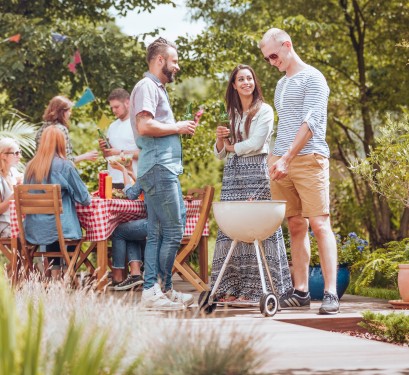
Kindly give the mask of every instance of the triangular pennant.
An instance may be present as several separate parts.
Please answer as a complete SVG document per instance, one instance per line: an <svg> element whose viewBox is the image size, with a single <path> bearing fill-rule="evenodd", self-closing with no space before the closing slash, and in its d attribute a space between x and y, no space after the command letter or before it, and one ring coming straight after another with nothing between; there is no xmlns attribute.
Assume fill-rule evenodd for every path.
<svg viewBox="0 0 409 375"><path fill-rule="evenodd" d="M70 71L71 72L75 74L76 72L76 64L72 62L68 64L68 68Z"/></svg>
<svg viewBox="0 0 409 375"><path fill-rule="evenodd" d="M79 50L78 50L76 51L75 52L73 58L73 60L74 64L78 64L82 63L81 56Z"/></svg>
<svg viewBox="0 0 409 375"><path fill-rule="evenodd" d="M21 38L21 34L16 34L12 36L4 39L0 41L0 43L11 42L19 43L19 42Z"/></svg>
<svg viewBox="0 0 409 375"><path fill-rule="evenodd" d="M58 33L52 32L51 31L51 35L54 42L59 43L64 42L68 37Z"/></svg>
<svg viewBox="0 0 409 375"><path fill-rule="evenodd" d="M8 41L12 42L19 43L20 39L21 39L21 35L19 34L15 34L17 35L14 35L8 38Z"/></svg>
<svg viewBox="0 0 409 375"><path fill-rule="evenodd" d="M91 90L88 88L87 87L80 99L75 103L74 107L76 107L77 108L87 104L95 100L95 97Z"/></svg>
<svg viewBox="0 0 409 375"><path fill-rule="evenodd" d="M81 56L79 50L76 50L73 56L72 55L71 61L68 65L69 71L75 74L76 72L76 65L82 63Z"/></svg>
<svg viewBox="0 0 409 375"><path fill-rule="evenodd" d="M111 122L105 114L102 114L102 115L97 125L101 129L105 129L109 126Z"/></svg>

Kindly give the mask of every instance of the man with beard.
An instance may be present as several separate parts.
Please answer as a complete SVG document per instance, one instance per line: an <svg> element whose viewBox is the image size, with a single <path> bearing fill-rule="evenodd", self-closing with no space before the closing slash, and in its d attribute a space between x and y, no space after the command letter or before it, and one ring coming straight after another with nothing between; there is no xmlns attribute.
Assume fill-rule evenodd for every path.
<svg viewBox="0 0 409 375"><path fill-rule="evenodd" d="M144 289L142 295L142 303L145 308L160 310L180 310L193 303L193 296L189 294L183 294L174 290L172 284L172 270L175 258L183 235L186 218L186 214L178 175L183 173L180 134L195 134L195 121L175 121L165 85L174 81L175 74L180 70L178 63L178 55L175 45L162 38L159 38L148 46L147 53L148 72L144 74L144 78L137 83L131 94L130 117L136 143L140 151L139 155L137 181L144 192L148 215L148 233L145 251L145 262Z"/></svg>

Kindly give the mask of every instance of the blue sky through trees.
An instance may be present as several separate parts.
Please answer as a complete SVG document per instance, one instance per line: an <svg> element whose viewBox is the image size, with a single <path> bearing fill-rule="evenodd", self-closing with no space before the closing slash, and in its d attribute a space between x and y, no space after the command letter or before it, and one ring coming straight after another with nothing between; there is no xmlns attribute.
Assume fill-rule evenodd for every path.
<svg viewBox="0 0 409 375"><path fill-rule="evenodd" d="M150 32L159 27L163 27L165 30L160 33L161 36L174 42L178 36L186 36L186 34L193 36L199 34L203 29L205 25L202 21L192 23L189 19L188 10L185 6L185 1L180 0L175 2L177 4L176 9L169 5L160 5L151 13L146 12L137 14L137 11L129 12L126 17L116 16L116 23L124 33L133 36L144 33ZM155 38L148 37L146 41L148 43Z"/></svg>

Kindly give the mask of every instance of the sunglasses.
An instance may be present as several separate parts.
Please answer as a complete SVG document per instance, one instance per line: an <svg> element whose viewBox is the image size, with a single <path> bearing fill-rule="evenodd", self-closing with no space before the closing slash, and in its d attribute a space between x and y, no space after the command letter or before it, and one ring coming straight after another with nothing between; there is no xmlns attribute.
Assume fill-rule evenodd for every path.
<svg viewBox="0 0 409 375"><path fill-rule="evenodd" d="M277 60L278 56L278 54L280 51L285 42L283 42L281 46L277 52L275 53L273 53L266 57L264 57L264 60L269 63L271 59L273 61Z"/></svg>
<svg viewBox="0 0 409 375"><path fill-rule="evenodd" d="M17 156L20 156L21 155L21 151L19 149L18 151L12 152L5 152L5 154Z"/></svg>

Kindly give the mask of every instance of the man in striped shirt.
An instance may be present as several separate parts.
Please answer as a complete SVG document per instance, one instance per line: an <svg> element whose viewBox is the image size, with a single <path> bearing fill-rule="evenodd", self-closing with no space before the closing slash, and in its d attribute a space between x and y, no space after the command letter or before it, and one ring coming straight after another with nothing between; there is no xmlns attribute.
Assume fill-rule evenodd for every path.
<svg viewBox="0 0 409 375"><path fill-rule="evenodd" d="M321 72L302 61L294 50L290 36L283 30L272 28L265 33L259 45L266 61L286 75L277 82L274 102L279 119L274 150L269 160L272 195L273 199L283 199L287 201L286 214L291 240L291 251L294 270L294 287L278 298L281 309L310 308L310 296L308 290L308 280L310 249L308 230L309 224L317 240L324 279L324 296L319 314L335 314L339 312L339 302L336 290L337 252L336 241L331 228L329 213L329 149L325 140L327 120L327 108L329 89L325 79Z"/></svg>

